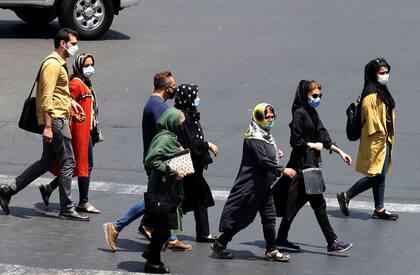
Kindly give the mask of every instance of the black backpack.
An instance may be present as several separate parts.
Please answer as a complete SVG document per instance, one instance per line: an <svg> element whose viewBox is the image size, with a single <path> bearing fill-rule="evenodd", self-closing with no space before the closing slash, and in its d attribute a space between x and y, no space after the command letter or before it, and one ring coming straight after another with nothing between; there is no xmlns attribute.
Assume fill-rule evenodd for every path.
<svg viewBox="0 0 420 275"><path fill-rule="evenodd" d="M349 106L346 111L347 118L346 129L347 138L351 141L356 141L360 139L361 133L361 131L363 124L361 121L361 103L360 96L357 101L358 102L352 102Z"/></svg>

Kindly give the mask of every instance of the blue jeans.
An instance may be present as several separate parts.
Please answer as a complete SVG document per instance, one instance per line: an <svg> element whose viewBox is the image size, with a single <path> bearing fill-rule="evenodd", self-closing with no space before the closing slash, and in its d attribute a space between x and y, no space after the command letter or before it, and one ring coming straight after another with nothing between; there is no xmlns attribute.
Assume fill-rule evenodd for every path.
<svg viewBox="0 0 420 275"><path fill-rule="evenodd" d="M137 219L141 217L144 213L145 209L145 205L144 200L141 200L136 203L121 217L114 223L115 228L119 233L121 231L132 222Z"/></svg>
<svg viewBox="0 0 420 275"><path fill-rule="evenodd" d="M145 209L145 205L144 200L141 200L136 203L122 216L114 223L115 229L119 232L120 232L127 226L131 223L139 218L144 215ZM176 235L171 235L169 239L170 241L173 240L177 240L177 239Z"/></svg>
<svg viewBox="0 0 420 275"><path fill-rule="evenodd" d="M387 143L386 146L386 155L383 168L381 174L371 177L365 177L361 179L357 182L349 189L346 192L349 198L351 199L363 192L371 188L372 188L374 198L375 208L378 209L384 207L384 200L385 182L386 174L388 169L390 154L390 149L391 145Z"/></svg>

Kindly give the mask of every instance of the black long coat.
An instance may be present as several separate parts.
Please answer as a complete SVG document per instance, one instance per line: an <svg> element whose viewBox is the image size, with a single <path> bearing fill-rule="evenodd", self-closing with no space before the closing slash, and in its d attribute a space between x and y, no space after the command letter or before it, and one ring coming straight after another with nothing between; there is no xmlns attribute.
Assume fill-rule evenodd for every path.
<svg viewBox="0 0 420 275"><path fill-rule="evenodd" d="M276 150L274 146L263 141L254 139L245 139L243 145L243 154L241 164L235 182L224 207L222 214L219 229L221 233L227 230L231 230L238 231L248 226L255 218L258 211L267 200L271 198L271 185L274 181L276 176L280 176L283 170L282 166L276 162Z"/></svg>
<svg viewBox="0 0 420 275"><path fill-rule="evenodd" d="M315 167L320 167L321 163L321 156L319 151L310 149L306 146L308 142L322 142L325 149L330 149L333 144L327 130L323 125L315 110L308 106L298 108L294 113L292 121L289 126L291 131L290 142L293 149L288 163L286 167L291 168L297 171L297 176L293 179L286 177L281 177L272 190L274 202L276 207L277 216L290 218L298 211L297 206L299 199L303 196L307 196L305 190L301 171L306 168Z"/></svg>
<svg viewBox="0 0 420 275"><path fill-rule="evenodd" d="M178 139L183 147L190 149L192 159L195 173L187 176L183 178L184 194L184 200L181 206L183 212L186 213L195 209L197 204L201 204L205 207L210 207L215 205L213 197L210 188L203 175L203 172L212 161L209 152L209 147L208 142L205 141L204 134L199 121L199 114L197 113L184 112L185 117L185 121L182 133L178 134Z"/></svg>

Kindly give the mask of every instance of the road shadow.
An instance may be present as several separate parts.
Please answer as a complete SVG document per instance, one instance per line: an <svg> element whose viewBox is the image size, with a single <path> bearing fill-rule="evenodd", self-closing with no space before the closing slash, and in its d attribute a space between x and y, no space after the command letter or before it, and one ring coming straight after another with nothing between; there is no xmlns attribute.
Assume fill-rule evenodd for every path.
<svg viewBox="0 0 420 275"><path fill-rule="evenodd" d="M59 219L57 213L54 212L50 213L42 211L41 211L35 208L17 207L10 207L10 216L13 216L19 218L25 219L29 219L33 217L43 217L48 218Z"/></svg>
<svg viewBox="0 0 420 275"><path fill-rule="evenodd" d="M344 216L341 212L340 210L327 210L327 214L335 218L344 219L351 219L368 220L372 219L372 214L356 210L350 210L350 215L348 216Z"/></svg>
<svg viewBox="0 0 420 275"><path fill-rule="evenodd" d="M120 262L117 266L118 269L120 269L124 270L128 272L144 272L144 264L143 262L135 261L122 261L124 262Z"/></svg>
<svg viewBox="0 0 420 275"><path fill-rule="evenodd" d="M61 27L58 22L59 21L54 21L48 24L42 25L31 25L19 20L0 20L0 38L5 39L53 39L58 31ZM102 36L96 40L102 41L103 40L129 40L130 37L122 33L110 29Z"/></svg>
<svg viewBox="0 0 420 275"><path fill-rule="evenodd" d="M146 244L129 239L126 239L118 238L116 243L118 252L142 252L146 250L147 244ZM111 249L107 248L98 248L99 251L113 253Z"/></svg>
<svg viewBox="0 0 420 275"><path fill-rule="evenodd" d="M262 256L258 256L251 252L247 250L237 250L227 248L232 253L234 261L235 260L240 260L255 261L259 260L258 261L264 260L264 257ZM213 252L209 255L210 258L217 259L221 259L215 254L217 253Z"/></svg>

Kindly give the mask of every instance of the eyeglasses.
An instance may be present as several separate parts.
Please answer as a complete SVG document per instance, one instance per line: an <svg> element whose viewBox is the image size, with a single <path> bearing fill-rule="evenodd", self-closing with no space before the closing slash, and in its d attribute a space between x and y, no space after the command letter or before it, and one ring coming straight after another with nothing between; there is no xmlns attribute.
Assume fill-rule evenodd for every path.
<svg viewBox="0 0 420 275"><path fill-rule="evenodd" d="M378 74L383 75L385 75L389 73L389 71L381 71L383 72L378 72Z"/></svg>
<svg viewBox="0 0 420 275"><path fill-rule="evenodd" d="M265 119L269 120L270 119L275 119L275 116L273 115L268 115L270 116L265 116Z"/></svg>
<svg viewBox="0 0 420 275"><path fill-rule="evenodd" d="M315 99L319 98L317 97L322 98L322 93L318 94L313 94L310 96L314 99Z"/></svg>

